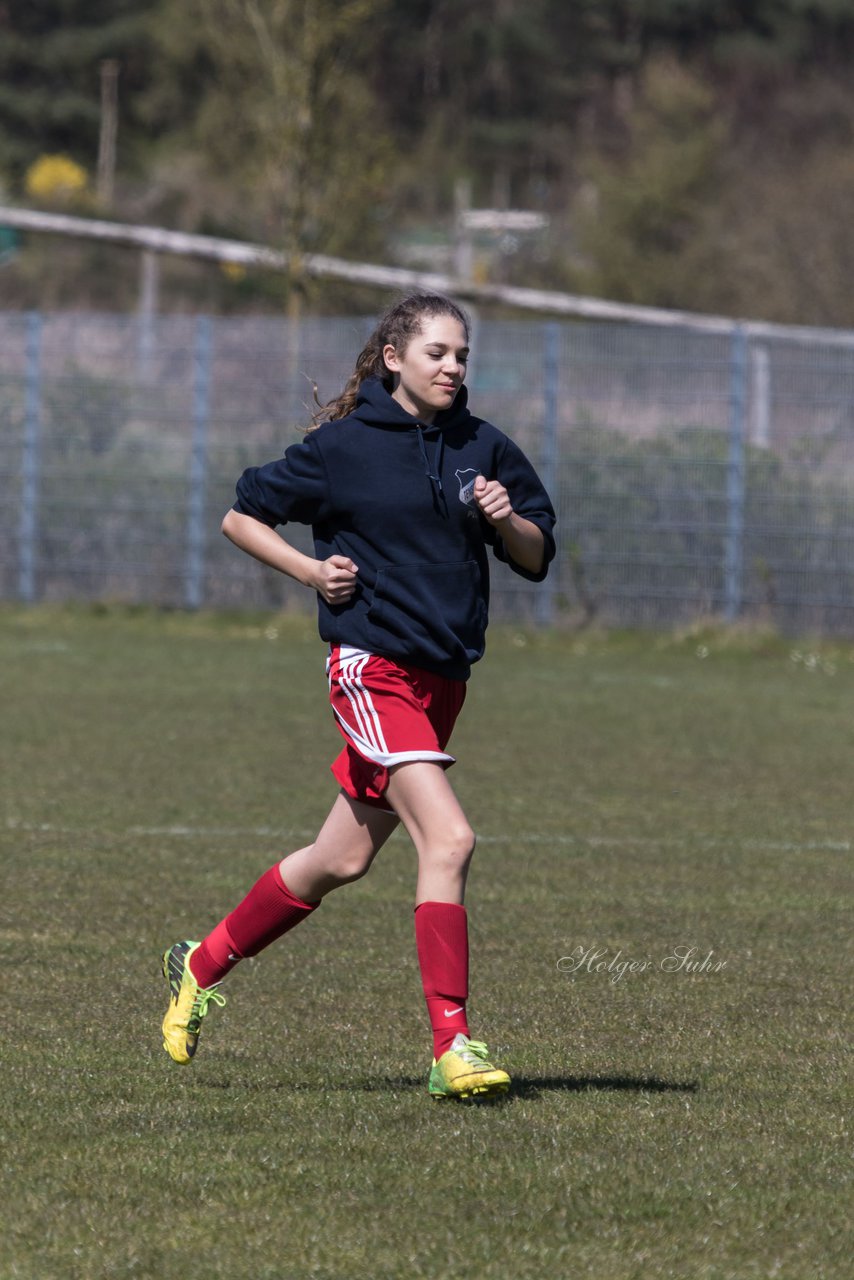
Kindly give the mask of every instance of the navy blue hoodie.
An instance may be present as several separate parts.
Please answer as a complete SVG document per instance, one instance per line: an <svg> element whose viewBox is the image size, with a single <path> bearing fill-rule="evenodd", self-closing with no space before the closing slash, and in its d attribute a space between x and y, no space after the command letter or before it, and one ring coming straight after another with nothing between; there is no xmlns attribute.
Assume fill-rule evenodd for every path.
<svg viewBox="0 0 854 1280"><path fill-rule="evenodd" d="M542 484L522 451L504 433L468 412L466 387L430 426L419 422L394 400L378 377L362 383L355 410L346 417L323 425L289 448L282 459L245 471L238 484L235 509L272 527L294 522L312 525L317 559L337 554L351 558L358 568L356 593L346 603L331 607L318 595L320 635L328 642L349 645L458 679L467 679L472 664L483 656L489 597L488 544L498 558L528 580L542 581L554 554L554 511ZM497 531L479 513L472 493L476 476L496 479L507 489L514 512L538 525L544 536L544 563L537 575L512 562Z"/></svg>

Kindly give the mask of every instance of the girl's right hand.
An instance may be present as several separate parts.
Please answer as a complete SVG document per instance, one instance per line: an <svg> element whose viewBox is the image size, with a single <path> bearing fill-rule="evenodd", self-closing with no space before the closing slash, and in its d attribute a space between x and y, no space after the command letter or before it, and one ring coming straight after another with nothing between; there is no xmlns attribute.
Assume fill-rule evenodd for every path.
<svg viewBox="0 0 854 1280"><path fill-rule="evenodd" d="M346 556L334 555L325 560L317 562L316 581L312 584L328 605L340 605L347 602L355 592L358 569L354 562Z"/></svg>

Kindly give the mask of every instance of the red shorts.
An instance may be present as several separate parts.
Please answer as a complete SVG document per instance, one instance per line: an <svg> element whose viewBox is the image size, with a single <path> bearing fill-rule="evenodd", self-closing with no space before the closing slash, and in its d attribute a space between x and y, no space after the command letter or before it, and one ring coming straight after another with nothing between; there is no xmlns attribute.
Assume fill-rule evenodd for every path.
<svg viewBox="0 0 854 1280"><path fill-rule="evenodd" d="M347 744L330 768L347 795L365 803L391 812L384 796L392 766L411 761L436 761L447 767L455 761L445 750L466 694L466 683L346 646L332 646L327 665L331 705L338 726Z"/></svg>

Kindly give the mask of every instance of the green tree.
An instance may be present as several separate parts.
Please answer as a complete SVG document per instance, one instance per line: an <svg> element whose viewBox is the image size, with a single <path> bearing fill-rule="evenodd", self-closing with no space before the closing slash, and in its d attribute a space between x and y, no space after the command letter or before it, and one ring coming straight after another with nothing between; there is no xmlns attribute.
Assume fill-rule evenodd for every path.
<svg viewBox="0 0 854 1280"><path fill-rule="evenodd" d="M850 216L854 201L854 107L852 103L852 138L847 142L817 142L793 164L791 155L777 153L751 168L745 164L738 170L738 180L729 184L716 211L724 247L718 284L720 310L787 323L854 327L854 304L849 283L854 272L854 225Z"/></svg>
<svg viewBox="0 0 854 1280"><path fill-rule="evenodd" d="M408 184L426 210L449 209L453 178L462 171L475 179L476 199L502 204L526 204L542 207L555 195L560 180L572 163L574 131L595 89L595 68L608 56L604 46L611 36L592 0L469 0L391 0L373 76L389 120L408 158Z"/></svg>
<svg viewBox="0 0 854 1280"><path fill-rule="evenodd" d="M364 67L371 26L385 5L383 0L187 0L177 20L170 3L161 8L156 26L164 56L161 82L149 99L148 110L162 130L171 118L186 121L172 132L170 142L181 163L188 154L196 157L184 171L186 182L217 190L216 211L206 222L234 227L284 248L297 259L307 251L344 252L377 240L391 151Z"/></svg>
<svg viewBox="0 0 854 1280"><path fill-rule="evenodd" d="M715 111L714 96L700 79L668 58L649 63L644 77L640 102L631 122L626 155L614 159L597 157L589 164L587 196L579 214L579 241L588 264L582 275L585 286L598 294L622 300L669 307L691 306L695 295L693 288L697 273L708 269L711 250L707 234L710 213L720 181L725 130Z"/></svg>
<svg viewBox="0 0 854 1280"><path fill-rule="evenodd" d="M313 250L361 259L389 256L395 234L411 223L450 224L455 179L472 178L474 203L531 207L551 214L552 233L506 260L509 281L589 290L641 302L849 324L844 284L852 254L848 225L852 180L848 157L854 144L854 7L849 0L429 0L78 0L0 1L0 180L19 196L24 172L42 155L68 154L94 177L100 121L100 62L119 60L119 211L132 219L267 240L299 256ZM28 251L3 268L6 297L13 297Z"/></svg>
<svg viewBox="0 0 854 1280"><path fill-rule="evenodd" d="M145 82L150 48L146 38L147 15L155 0L42 0L38 4L0 3L0 172L17 185L24 171L43 153L66 153L91 172L96 165L100 122L100 63L105 59L118 59L120 71L120 106L119 151L123 166L139 160L140 122L136 112L137 93Z"/></svg>

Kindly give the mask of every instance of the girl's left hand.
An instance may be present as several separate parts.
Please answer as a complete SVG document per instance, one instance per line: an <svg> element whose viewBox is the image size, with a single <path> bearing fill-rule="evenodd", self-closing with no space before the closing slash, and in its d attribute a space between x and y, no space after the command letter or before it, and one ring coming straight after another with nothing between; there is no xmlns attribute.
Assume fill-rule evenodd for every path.
<svg viewBox="0 0 854 1280"><path fill-rule="evenodd" d="M512 515L513 511L507 491L497 480L487 481L485 477L479 475L474 482L474 495L478 508L490 524L497 525L508 519Z"/></svg>

